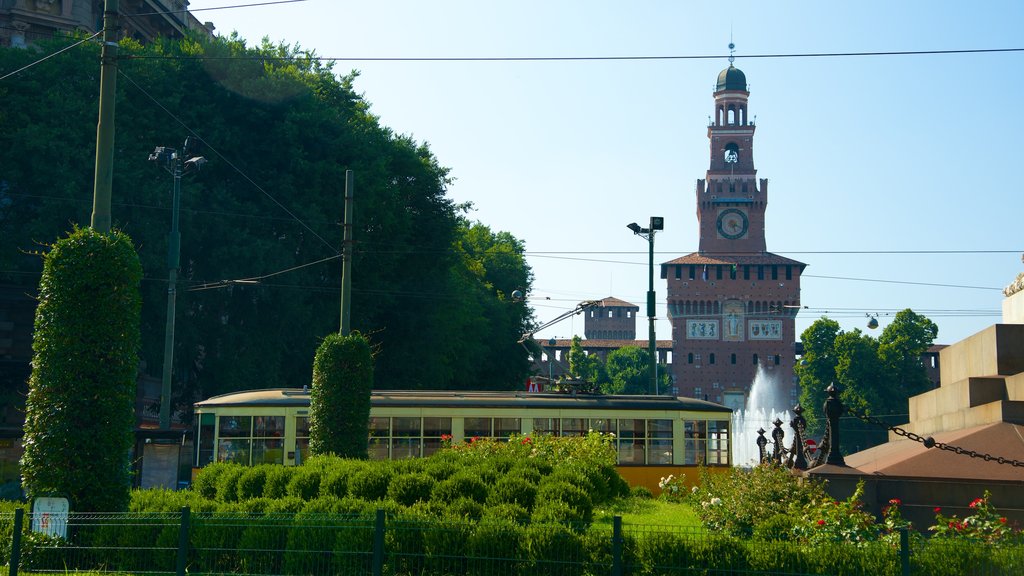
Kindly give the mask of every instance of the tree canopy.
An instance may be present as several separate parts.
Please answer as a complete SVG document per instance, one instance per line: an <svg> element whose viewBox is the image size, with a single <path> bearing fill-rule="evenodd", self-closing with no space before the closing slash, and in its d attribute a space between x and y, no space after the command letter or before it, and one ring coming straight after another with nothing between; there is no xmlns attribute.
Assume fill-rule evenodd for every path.
<svg viewBox="0 0 1024 576"><path fill-rule="evenodd" d="M179 148L187 135L203 141L208 162L200 173L183 179L180 212L181 247L174 381L177 407L187 407L197 398L240 389L308 385L314 352L322 336L337 330L339 314L341 227L345 169L355 171L352 327L367 335L376 352L376 388L516 388L528 373L527 352L515 343L532 321L530 308L507 297L516 288L528 295L532 279L521 240L467 219L468 205L456 205L445 193L451 177L426 146L383 126L354 88L356 72L341 76L300 48L264 42L255 48L236 36L205 41L161 41L147 46L123 42L117 93L112 218L134 240L143 267L142 356L147 374L160 374L167 285L167 235L170 227L172 178L147 158L156 146ZM90 218L98 92L98 47L84 44L0 82L0 142L8 159L0 168L0 283L33 288L39 280L40 260L27 254ZM0 48L0 71L15 70L40 58L35 51ZM257 283L223 282L255 278Z"/></svg>
<svg viewBox="0 0 1024 576"><path fill-rule="evenodd" d="M800 380L801 392L800 402L810 427L819 431L823 425L822 407L827 396L826 387L834 382L841 390L840 399L848 406L870 415L893 419L892 425L907 422L908 398L931 389L921 356L932 344L938 332L937 326L929 319L906 308L898 313L877 339L856 329L845 333L836 321L823 317L815 322L802 333L803 355L795 370ZM880 430L861 444L884 441L884 431Z"/></svg>

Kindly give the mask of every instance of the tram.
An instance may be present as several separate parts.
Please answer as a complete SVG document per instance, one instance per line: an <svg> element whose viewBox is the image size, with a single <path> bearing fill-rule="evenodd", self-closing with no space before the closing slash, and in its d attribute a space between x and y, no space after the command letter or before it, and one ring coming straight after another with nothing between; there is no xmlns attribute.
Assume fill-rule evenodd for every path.
<svg viewBox="0 0 1024 576"><path fill-rule="evenodd" d="M620 474L632 485L656 486L659 478L699 466L722 467L730 466L731 410L726 406L702 400L664 396L501 392L434 391L373 391L371 398L368 446L370 459L396 459L428 456L439 450L445 440L457 443L474 438L506 438L511 434L569 436L584 435L590 430L614 434ZM309 457L309 391L304 389L261 389L220 395L195 403L195 467L201 467L213 462L235 462L247 465L269 463L298 466Z"/></svg>

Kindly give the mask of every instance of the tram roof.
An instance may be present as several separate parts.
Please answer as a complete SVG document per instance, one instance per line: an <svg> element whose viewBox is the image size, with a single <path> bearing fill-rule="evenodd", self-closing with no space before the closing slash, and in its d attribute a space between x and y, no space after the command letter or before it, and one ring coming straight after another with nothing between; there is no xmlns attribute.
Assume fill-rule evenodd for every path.
<svg viewBox="0 0 1024 576"><path fill-rule="evenodd" d="M693 411L731 413L731 409L723 405L693 398L647 395L616 395L549 393L534 393L507 391L417 391L396 390L392 391L374 391L371 396L371 405L378 407L419 406L439 407L524 408L556 408ZM212 397L194 404L195 408L205 408L239 406L308 406L310 401L309 390L276 388L235 392Z"/></svg>

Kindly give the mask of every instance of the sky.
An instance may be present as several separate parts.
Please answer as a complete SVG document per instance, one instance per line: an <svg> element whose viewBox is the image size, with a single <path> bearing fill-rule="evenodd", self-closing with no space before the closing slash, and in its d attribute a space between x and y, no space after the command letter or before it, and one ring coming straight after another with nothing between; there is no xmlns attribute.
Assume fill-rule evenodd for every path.
<svg viewBox="0 0 1024 576"><path fill-rule="evenodd" d="M939 325L938 343L952 344L1000 321L1002 290L1023 270L1022 186L1012 146L1024 132L1024 52L908 55L806 56L824 54L1023 48L1024 2L900 1L823 2L583 1L378 0L373 2L310 0L257 5L261 0L192 0L189 7L199 20L213 22L219 35L235 31L253 45L265 37L338 59L336 73L360 72L355 84L383 126L426 143L454 179L447 193L456 202L473 202L470 218L523 240L534 280L530 302L541 325L574 308L579 302L613 296L641 306L636 333L643 340L647 333L648 244L625 227L662 215L666 229L655 236L655 265L698 250L695 182L705 177L710 158L707 130L716 75L727 66L730 38L735 44L735 65L745 73L750 90L749 113L756 122L753 151L758 177L769 179L766 237L769 251L805 262L797 334L823 315L877 336L900 309L911 308ZM583 316L574 316L536 334L537 338L583 336ZM656 276L658 339L671 339L663 281ZM645 59L508 60L508 58L664 57ZM409 61L402 58L495 58L483 61ZM879 329L866 329L868 314L877 315Z"/></svg>

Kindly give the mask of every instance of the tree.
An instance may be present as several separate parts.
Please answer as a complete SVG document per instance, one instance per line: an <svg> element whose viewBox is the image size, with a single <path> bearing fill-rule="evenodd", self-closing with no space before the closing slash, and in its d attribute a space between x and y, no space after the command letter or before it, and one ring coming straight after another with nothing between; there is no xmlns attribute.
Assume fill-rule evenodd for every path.
<svg viewBox="0 0 1024 576"><path fill-rule="evenodd" d="M347 458L367 459L367 441L373 384L374 366L371 348L368 340L358 332L345 336L335 333L327 336L318 349L314 359L312 385L310 392L310 451L314 454L331 454Z"/></svg>
<svg viewBox="0 0 1024 576"><path fill-rule="evenodd" d="M925 392L933 387L921 362L921 357L933 343L938 333L938 328L931 320L908 309L897 312L893 320L883 331L879 339L879 356L883 365L891 376L892 391L899 397L910 397Z"/></svg>
<svg viewBox="0 0 1024 576"><path fill-rule="evenodd" d="M908 309L900 312L877 340L855 328L852 332L843 332L836 321L825 318L818 319L801 335L804 351L802 358L796 367L796 373L800 380L801 392L800 401L805 410L804 415L813 431L820 433L824 426L822 409L826 396L825 390L831 382L841 389L840 398L844 404L863 413L893 420L892 425L907 421L907 398L926 391L930 386L920 355L931 345L938 331L932 321ZM845 435L856 439L857 445L864 447L883 442L886 436L885 431L877 427L866 427L847 419L843 426L858 436Z"/></svg>
<svg viewBox="0 0 1024 576"><path fill-rule="evenodd" d="M647 394L650 386L650 372L649 353L646 349L634 346L628 346L613 351L608 354L605 364L608 381L602 384L602 392L609 394Z"/></svg>
<svg viewBox="0 0 1024 576"><path fill-rule="evenodd" d="M320 336L337 329L340 270L340 246L341 190L345 169L353 169L356 180L352 324L371 340L377 355L376 384L383 388L512 388L520 386L528 366L526 351L515 343L532 316L528 305L507 298L514 288L528 294L532 280L519 240L465 220L469 205L457 205L446 196L449 174L427 146L383 127L354 87L357 74L337 75L310 52L267 42L251 47L235 35L207 40L162 40L146 46L122 42L112 211L115 222L135 240L146 280L142 284L142 361L150 376L162 373L166 295L166 256L172 179L146 159L156 145L179 147L190 128L207 146L204 171L181 183L181 260L173 387L177 412L201 397L255 387L301 387L311 381L311 364ZM0 162L0 282L29 287L38 281L39 264L23 255L40 239L57 238L74 222L88 222L91 208L98 47L86 44L20 72L17 82L0 83L0 147L18 151L19 162ZM37 59L35 52L0 47L0 70L15 70ZM260 278L257 284L222 283L222 280Z"/></svg>
<svg viewBox="0 0 1024 576"><path fill-rule="evenodd" d="M583 348L581 336L575 335L572 339L568 357L570 375L574 378L592 383L596 383L607 381L607 375L605 372L604 365L601 360L597 355L588 355Z"/></svg>
<svg viewBox="0 0 1024 576"><path fill-rule="evenodd" d="M121 232L102 234L89 229L76 229L66 237L58 240L45 255L35 322L33 367L29 382L21 470L24 489L30 497L65 496L77 512L122 511L127 509L131 485L130 452L133 444L135 381L138 364L141 265L129 237Z"/></svg>

